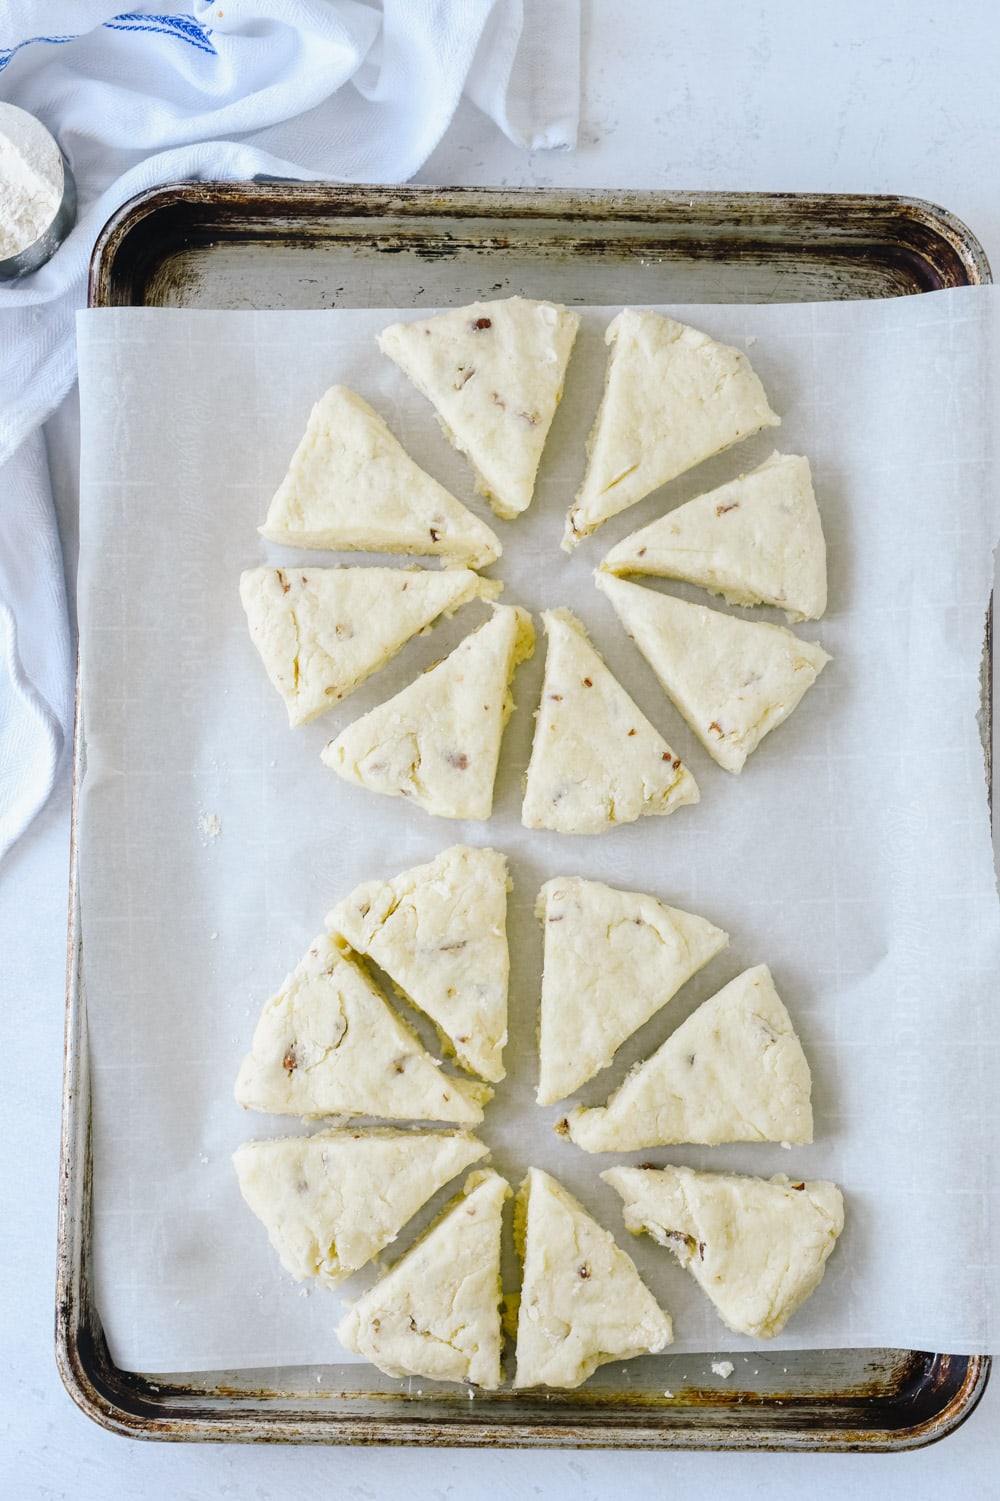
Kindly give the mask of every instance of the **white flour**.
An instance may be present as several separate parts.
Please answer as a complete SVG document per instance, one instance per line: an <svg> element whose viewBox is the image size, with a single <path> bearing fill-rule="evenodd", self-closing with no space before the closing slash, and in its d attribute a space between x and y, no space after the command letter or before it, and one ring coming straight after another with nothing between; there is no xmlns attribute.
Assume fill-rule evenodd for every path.
<svg viewBox="0 0 1000 1501"><path fill-rule="evenodd" d="M41 237L54 219L59 207L63 190L63 166L58 147L44 126L32 116L13 106L0 103L0 261L15 256Z"/></svg>

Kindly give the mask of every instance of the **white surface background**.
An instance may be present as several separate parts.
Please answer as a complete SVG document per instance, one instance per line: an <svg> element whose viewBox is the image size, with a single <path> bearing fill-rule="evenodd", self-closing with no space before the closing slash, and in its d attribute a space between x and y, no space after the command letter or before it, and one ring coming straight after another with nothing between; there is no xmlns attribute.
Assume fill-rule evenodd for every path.
<svg viewBox="0 0 1000 1501"><path fill-rule="evenodd" d="M467 105L418 180L441 183L909 193L944 204L967 221L1000 268L1000 120L995 63L1000 47L1000 10L982 0L955 0L945 8L923 0L842 0L837 6L786 0L757 5L714 0L683 7L674 0L586 0L582 146L573 156L521 155ZM627 1490L630 1498L660 1497L666 1484L698 1497L724 1488L745 1497L855 1496L885 1499L959 1492L995 1496L1000 1465L1000 1378L963 1429L929 1450L899 1457L455 1452L155 1446L110 1437L77 1413L59 1385L51 1350L64 969L65 889L50 873L68 844L68 777L50 805L0 874L0 978L11 951L35 981L23 995L5 997L7 1026L0 1062L0 1107L5 1148L0 1159L0 1202L4 1202L4 1337L0 1357L0 1491L15 1497L119 1498L313 1495L329 1488L342 1501L405 1495L412 1501L518 1494L585 1501ZM76 469L73 406L51 425L48 436L68 556L73 557Z"/></svg>

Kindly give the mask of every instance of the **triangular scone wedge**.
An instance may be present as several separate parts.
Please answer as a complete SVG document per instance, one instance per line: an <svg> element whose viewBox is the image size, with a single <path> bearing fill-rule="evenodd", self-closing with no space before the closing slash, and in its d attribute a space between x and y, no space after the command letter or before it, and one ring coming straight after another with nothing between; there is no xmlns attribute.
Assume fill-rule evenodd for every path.
<svg viewBox="0 0 1000 1501"><path fill-rule="evenodd" d="M739 1141L783 1141L808 1144L813 1138L810 1069L766 964L745 971L695 1010L652 1056L635 1067L604 1107L573 1110L562 1127L576 1145L589 1152L627 1151L658 1145L687 1143L709 1145Z"/></svg>
<svg viewBox="0 0 1000 1501"><path fill-rule="evenodd" d="M665 814L699 800L698 786L691 774L621 686L590 642L582 623L567 609L557 609L542 613L548 640L544 680L536 722L522 810L522 825L570 834L595 834L650 814Z"/></svg>
<svg viewBox="0 0 1000 1501"><path fill-rule="evenodd" d="M649 663L663 687L713 759L726 770L737 774L765 736L787 719L831 658L817 643L804 642L787 629L767 623L747 621L621 580L607 573L597 573L596 585L610 600L626 630Z"/></svg>
<svg viewBox="0 0 1000 1501"><path fill-rule="evenodd" d="M774 452L760 467L714 490L698 496L623 540L603 559L601 570L618 575L631 573L675 578L698 585L738 605L768 604L784 610L789 620L817 619L825 612L827 600L826 547L807 458Z"/></svg>
<svg viewBox="0 0 1000 1501"><path fill-rule="evenodd" d="M748 1176L700 1172L673 1166L661 1169L617 1167L600 1174L623 1198L625 1225L634 1235L645 1231L675 1254L713 1303L725 1324L735 1332L766 1340L777 1335L794 1312L817 1288L844 1222L843 1198L835 1183L821 1181L792 1181L781 1175L768 1180Z"/></svg>
<svg viewBox="0 0 1000 1501"><path fill-rule="evenodd" d="M545 937L539 1036L540 1076L536 1099L541 1106L563 1099L609 1064L621 1044L674 996L681 986L729 942L727 934L703 918L672 908L645 894L615 889L602 883L574 877L554 878L541 887L536 910Z"/></svg>
<svg viewBox="0 0 1000 1501"><path fill-rule="evenodd" d="M401 1229L438 1190L471 1163L487 1155L487 1146L463 1133L420 1133L378 1129L359 1132L336 1130L306 1136L253 1141L240 1145L233 1157L243 1198L265 1227L284 1268L299 1281L313 1277L333 1288L394 1240Z"/></svg>
<svg viewBox="0 0 1000 1501"><path fill-rule="evenodd" d="M474 598L496 599L503 586L497 581L481 579L477 573L458 568L443 570L355 567L292 569L261 567L242 573L239 590L253 640L270 679L283 698L293 727L308 723L352 693L360 684L390 661L411 637L430 626L439 615L449 614Z"/></svg>
<svg viewBox="0 0 1000 1501"><path fill-rule="evenodd" d="M270 541L293 547L432 555L478 568L496 561L503 549L490 529L411 459L381 418L360 396L343 386L332 386L312 408L306 431L293 456L288 471L271 502L261 534Z"/></svg>
<svg viewBox="0 0 1000 1501"><path fill-rule="evenodd" d="M560 1183L539 1169L530 1168L515 1204L515 1239L524 1268L518 1315L515 1389L541 1385L563 1388L577 1388L600 1364L661 1351L673 1341L672 1322L642 1282L635 1265L604 1228L595 1221Z"/></svg>
<svg viewBox="0 0 1000 1501"><path fill-rule="evenodd" d="M589 467L569 514L562 547L568 551L601 524L677 476L763 428L781 424L770 407L762 385L742 352L713 340L704 333L651 311L628 309L613 319L604 336L610 350L603 397L587 446Z"/></svg>
<svg viewBox="0 0 1000 1501"><path fill-rule="evenodd" d="M526 509L532 498L539 461L562 392L565 373L580 321L578 314L553 303L514 297L502 300L477 303L414 322L391 325L379 335L378 344L434 406L446 436L468 459L476 472L476 487L500 517L511 520Z"/></svg>
<svg viewBox="0 0 1000 1501"><path fill-rule="evenodd" d="M457 845L444 850L432 862L408 870L390 880L365 882L327 915L326 924L340 943L375 960L407 1000L432 1020L462 1067L495 1083L504 1077L502 1053L507 1037L509 958L505 923L509 881L505 856L496 850Z"/></svg>
<svg viewBox="0 0 1000 1501"><path fill-rule="evenodd" d="M520 608L497 606L492 618L463 640L451 654L390 699L349 726L322 751L322 761L344 779L385 795L406 797L433 815L460 819L489 819L503 730L514 706L509 684L516 666L534 653L534 632L529 614Z"/></svg>
<svg viewBox="0 0 1000 1501"><path fill-rule="evenodd" d="M300 963L265 1006L254 1034L252 1049L243 1061L235 1088L236 1099L244 1108L308 1118L335 1115L479 1124L483 1117L483 1104L492 1097L492 1090L478 1082L446 1076L412 1031L395 1014L359 964L347 958L327 934L319 936Z"/></svg>
<svg viewBox="0 0 1000 1501"><path fill-rule="evenodd" d="M393 1378L418 1376L434 1380L460 1382L491 1391L500 1386L502 1334L500 1308L502 1293L500 1267L503 1204L511 1192L506 1180L488 1169L470 1173L461 1192L423 1236L347 1313L337 1331L342 1343Z"/></svg>

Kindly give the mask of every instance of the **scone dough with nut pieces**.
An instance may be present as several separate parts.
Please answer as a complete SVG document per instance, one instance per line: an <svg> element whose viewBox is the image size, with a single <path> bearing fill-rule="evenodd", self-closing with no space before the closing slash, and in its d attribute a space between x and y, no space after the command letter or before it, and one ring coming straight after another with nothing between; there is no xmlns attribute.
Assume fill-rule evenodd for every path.
<svg viewBox="0 0 1000 1501"><path fill-rule="evenodd" d="M388 663L414 635L427 629L439 615L448 615L474 598L496 599L503 585L465 569L430 570L417 568L354 567L291 569L260 567L242 573L239 590L252 638L270 679L283 698L292 728L308 723L351 694L365 680Z"/></svg>
<svg viewBox="0 0 1000 1501"><path fill-rule="evenodd" d="M616 679L589 640L581 621L567 609L542 612L548 642L544 677L522 807L522 825L568 834L596 834L646 815L665 815L700 799L694 777Z"/></svg>
<svg viewBox="0 0 1000 1501"><path fill-rule="evenodd" d="M597 573L596 585L610 600L628 634L649 663L665 691L713 759L727 771L738 774L763 738L788 718L831 658L817 643L804 642L787 629L764 622L750 622L630 583L606 573Z"/></svg>
<svg viewBox="0 0 1000 1501"><path fill-rule="evenodd" d="M806 1144L812 1141L811 1075L805 1055L766 964L745 971L695 1010L649 1059L636 1065L604 1107L571 1110L565 1125L572 1142L587 1152L629 1151L657 1145L689 1143L708 1145L739 1141L783 1141Z"/></svg>
<svg viewBox="0 0 1000 1501"><path fill-rule="evenodd" d="M544 955L539 1033L539 1080L537 1104L547 1105L566 1097L609 1064L622 1043L672 999L679 989L729 942L727 934L703 918L666 905L650 895L616 889L599 882L561 876L544 883L535 909L544 931Z"/></svg>
<svg viewBox="0 0 1000 1501"><path fill-rule="evenodd" d="M394 1378L417 1376L434 1380L460 1382L488 1391L501 1385L501 1236L503 1203L512 1190L504 1179L489 1169L470 1173L461 1192L417 1243L347 1312L337 1331L342 1344Z"/></svg>
<svg viewBox="0 0 1000 1501"><path fill-rule="evenodd" d="M647 1233L676 1256L713 1303L723 1321L733 1332L761 1339L774 1338L822 1280L826 1262L844 1225L843 1197L835 1184L824 1181L793 1181L780 1174L768 1180L733 1174L696 1172L688 1168L671 1166L660 1169L615 1167L600 1174L623 1198L625 1224L632 1234Z"/></svg>
<svg viewBox="0 0 1000 1501"><path fill-rule="evenodd" d="M680 474L765 427L781 423L771 409L761 383L742 352L713 340L702 332L649 310L627 308L613 319L604 338L610 349L603 397L587 446L587 472L567 519L563 548L568 551L597 527Z"/></svg>
<svg viewBox="0 0 1000 1501"><path fill-rule="evenodd" d="M507 1038L509 958L506 930L507 893L510 886L505 855L497 850L456 845L440 852L432 862L405 871L390 880L365 882L327 914L326 925L340 943L371 958L386 973L405 998L433 1021L462 1067L495 1083L504 1077L502 1054Z"/></svg>
<svg viewBox="0 0 1000 1501"><path fill-rule="evenodd" d="M445 1075L411 1029L401 1021L358 963L346 957L328 934L322 934L264 1008L253 1037L252 1049L241 1066L235 1089L236 1100L246 1109L310 1118L337 1115L479 1124L483 1117L483 1104L493 1096L487 1085Z"/></svg>
<svg viewBox="0 0 1000 1501"><path fill-rule="evenodd" d="M292 547L428 555L475 568L487 566L501 556L502 548L493 531L412 460L380 417L359 395L344 386L332 386L312 408L306 429L271 504L261 534L270 541Z"/></svg>
<svg viewBox="0 0 1000 1501"><path fill-rule="evenodd" d="M775 452L763 464L738 478L691 500L621 541L603 560L601 570L617 575L634 574L668 577L686 581L722 596L730 604L749 606L763 604L782 609L791 622L820 618L827 607L826 547L807 458Z"/></svg>
<svg viewBox="0 0 1000 1501"><path fill-rule="evenodd" d="M243 1199L265 1227L284 1268L299 1282L312 1277L332 1289L395 1240L400 1230L442 1186L472 1163L487 1155L488 1149L478 1140L464 1133L422 1133L377 1128L365 1131L333 1130L306 1136L253 1141L242 1144L233 1155Z"/></svg>
<svg viewBox="0 0 1000 1501"><path fill-rule="evenodd" d="M524 1268L518 1315L515 1389L543 1385L561 1388L578 1388L601 1364L664 1350L673 1340L672 1322L643 1283L632 1260L559 1182L539 1169L531 1167L515 1202L515 1240Z"/></svg>
<svg viewBox="0 0 1000 1501"><path fill-rule="evenodd" d="M534 633L529 614L517 607L495 606L492 618L463 640L455 650L396 695L350 725L321 752L324 763L345 780L389 796L404 796L433 815L450 818L486 820L490 817L502 735L514 705L509 683L518 664L533 655Z"/></svg>
<svg viewBox="0 0 1000 1501"><path fill-rule="evenodd" d="M502 300L479 302L426 319L391 325L378 337L379 349L397 364L435 408L446 436L468 459L476 472L476 487L500 517L510 520L526 510L532 499L539 462L562 391L566 369L580 322L578 313L549 302L513 297Z"/></svg>

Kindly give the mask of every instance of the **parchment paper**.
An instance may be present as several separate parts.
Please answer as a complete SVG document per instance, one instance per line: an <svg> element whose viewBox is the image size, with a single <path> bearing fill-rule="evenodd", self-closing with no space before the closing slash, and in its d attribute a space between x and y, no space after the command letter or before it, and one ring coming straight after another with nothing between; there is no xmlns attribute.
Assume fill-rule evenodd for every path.
<svg viewBox="0 0 1000 1501"><path fill-rule="evenodd" d="M993 1347L997 1275L1000 932L977 715L985 619L997 528L995 293L977 288L871 304L679 308L676 315L748 351L784 424L703 466L608 524L569 559L557 547L601 388L608 309L587 310L531 511L513 524L494 521L423 400L375 346L374 333L400 313L354 311L267 313L100 310L79 317L82 442L80 621L87 764L79 832L86 990L93 1068L97 1298L115 1360L148 1371L341 1361L338 1295L294 1285L239 1195L229 1156L240 1140L302 1129L299 1123L242 1113L231 1094L261 1006L322 927L325 911L362 879L391 875L461 839L504 849L515 881L508 924L513 958L509 1070L481 1129L497 1168L517 1184L530 1163L552 1170L619 1238L675 1321L678 1350L746 1350L666 1251L624 1232L618 1198L596 1175L614 1159L835 1179L845 1192L848 1224L820 1290L792 1320L777 1347L898 1346L972 1353ZM506 603L577 610L612 669L693 770L703 791L700 806L586 839L522 831L518 810L545 650L519 671L490 824L455 824L342 783L318 759L326 739L447 652L485 616L479 603L433 629L324 719L294 732L250 642L236 590L240 570L265 560L319 564L333 559L265 546L256 533L315 398L334 381L353 386L379 409L412 455L500 532ZM577 873L657 895L725 926L733 941L578 1097L596 1104L700 1002L748 965L768 962L814 1070L815 1145L659 1149L620 1158L588 1157L551 1133L563 1107L534 1108L535 1028L542 939L531 912L540 883L556 873ZM767 738L738 779L715 767L680 719L592 583L591 571L614 542L668 508L758 463L774 448L809 455L830 553L830 610L821 622L796 628L835 659L786 725ZM386 1257L394 1261L461 1179L406 1230ZM372 1267L343 1289L348 1297L372 1280Z"/></svg>

